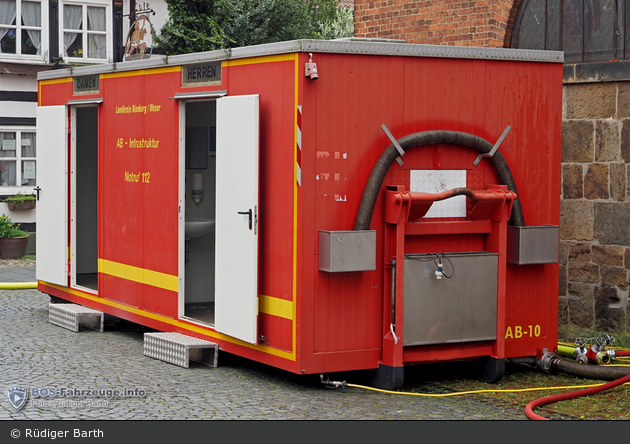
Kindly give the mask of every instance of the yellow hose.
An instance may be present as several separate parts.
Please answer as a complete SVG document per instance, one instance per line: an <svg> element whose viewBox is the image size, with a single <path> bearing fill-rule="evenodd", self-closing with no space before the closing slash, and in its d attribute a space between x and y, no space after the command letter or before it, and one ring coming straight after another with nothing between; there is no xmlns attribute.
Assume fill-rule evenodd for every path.
<svg viewBox="0 0 630 444"><path fill-rule="evenodd" d="M573 357L573 353L575 349L575 346L573 347L558 344L558 353L566 356Z"/></svg>
<svg viewBox="0 0 630 444"><path fill-rule="evenodd" d="M16 282L14 283L0 283L0 289L37 289L37 282Z"/></svg>
<svg viewBox="0 0 630 444"><path fill-rule="evenodd" d="M389 394L415 396L430 397L440 397L457 396L470 394L491 393L506 393L553 390L581 389L585 388L596 387L604 384L605 383L597 384L571 386L544 387L521 389L488 389L469 391L458 392L443 394L430 394L410 392L401 392L385 390L361 385L346 383L345 386L370 390ZM558 353L572 357L575 347L558 343ZM629 385L630 383L626 383L622 385Z"/></svg>
<svg viewBox="0 0 630 444"><path fill-rule="evenodd" d="M569 357L574 358L573 352L577 346L566 345L566 343L559 343L557 348L559 354L565 356ZM623 367L627 367L628 365L623 363L627 362L627 357L617 357L616 360L619 364L602 364L602 366L611 367L616 366ZM616 347L614 349L622 349L624 348ZM609 348L613 349L612 347Z"/></svg>
<svg viewBox="0 0 630 444"><path fill-rule="evenodd" d="M345 387L350 387L364 389L388 394L412 396L431 397L441 397L458 396L471 394L494 393L511 393L537 391L557 390L578 389L583 389L605 385L607 383L570 386L542 387L519 389L487 389L468 391L440 394L431 394L411 392L400 392L380 389L372 387L348 383L344 383ZM574 347L558 343L558 353L566 355L573 356ZM621 385L630 385L630 383L625 383Z"/></svg>
<svg viewBox="0 0 630 444"><path fill-rule="evenodd" d="M370 390L385 393L399 395L430 397L444 397L465 395L469 394L492 393L504 393L527 392L534 391L557 390L574 389L596 387L605 384L595 384L572 386L545 387L521 389L489 389L469 391L449 393L445 394L430 394L410 392L401 392L385 390L361 385L346 383L345 386Z"/></svg>

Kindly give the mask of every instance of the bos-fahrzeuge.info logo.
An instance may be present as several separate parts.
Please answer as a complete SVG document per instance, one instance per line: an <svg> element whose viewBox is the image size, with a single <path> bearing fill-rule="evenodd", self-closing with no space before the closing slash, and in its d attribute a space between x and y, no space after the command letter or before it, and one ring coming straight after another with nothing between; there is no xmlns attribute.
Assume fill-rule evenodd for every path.
<svg viewBox="0 0 630 444"><path fill-rule="evenodd" d="M16 386L7 388L6 393L7 398L11 406L18 412L25 404L28 398L28 391L25 387Z"/></svg>
<svg viewBox="0 0 630 444"><path fill-rule="evenodd" d="M146 391L138 388L108 389L86 389L47 387L42 388L30 388L30 394L32 398L105 398L109 399L116 398L137 398L146 396ZM6 389L6 396L11 406L16 410L20 410L25 404L28 398L29 392L27 388L19 386L14 386ZM44 407L51 403L59 406L100 407L107 406L107 401L95 401L90 399L83 401L44 401L40 399L33 399L33 403L37 403L37 407Z"/></svg>

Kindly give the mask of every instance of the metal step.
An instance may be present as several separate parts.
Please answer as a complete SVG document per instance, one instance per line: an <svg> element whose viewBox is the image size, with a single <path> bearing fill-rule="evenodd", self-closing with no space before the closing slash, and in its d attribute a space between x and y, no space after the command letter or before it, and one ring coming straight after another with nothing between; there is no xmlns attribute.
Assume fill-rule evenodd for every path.
<svg viewBox="0 0 630 444"><path fill-rule="evenodd" d="M146 356L186 368L189 368L189 361L198 362L205 365L217 368L218 354L219 349L218 344L177 333L167 333L145 333L143 353Z"/></svg>
<svg viewBox="0 0 630 444"><path fill-rule="evenodd" d="M97 331L103 332L104 328L104 313L93 309L74 304L57 304L51 303L49 306L49 322L53 324L67 329L72 331L79 332L80 326L84 326Z"/></svg>

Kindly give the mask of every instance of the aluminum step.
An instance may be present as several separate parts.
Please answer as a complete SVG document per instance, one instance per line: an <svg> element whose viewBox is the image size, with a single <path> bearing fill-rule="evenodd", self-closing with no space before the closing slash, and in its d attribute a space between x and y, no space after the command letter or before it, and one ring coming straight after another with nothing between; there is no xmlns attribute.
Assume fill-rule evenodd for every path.
<svg viewBox="0 0 630 444"><path fill-rule="evenodd" d="M143 353L146 356L186 368L189 368L189 361L198 362L205 365L213 367L217 367L219 349L218 344L177 333L145 333Z"/></svg>
<svg viewBox="0 0 630 444"><path fill-rule="evenodd" d="M49 322L53 324L67 329L72 331L79 332L80 326L84 326L97 331L104 332L104 313L93 309L74 304L59 304L51 303L49 306Z"/></svg>

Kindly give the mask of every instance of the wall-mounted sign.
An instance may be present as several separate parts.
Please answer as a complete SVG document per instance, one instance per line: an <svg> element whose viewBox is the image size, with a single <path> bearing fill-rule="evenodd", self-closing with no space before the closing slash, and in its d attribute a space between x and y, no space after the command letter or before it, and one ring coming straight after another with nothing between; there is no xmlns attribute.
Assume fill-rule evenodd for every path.
<svg viewBox="0 0 630 444"><path fill-rule="evenodd" d="M99 93L100 89L99 76L97 73L96 75L78 76L73 78L73 94L90 94Z"/></svg>
<svg viewBox="0 0 630 444"><path fill-rule="evenodd" d="M221 61L217 62L212 62L200 64L188 65L182 65L182 86L214 85L221 85Z"/></svg>

